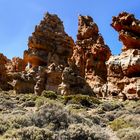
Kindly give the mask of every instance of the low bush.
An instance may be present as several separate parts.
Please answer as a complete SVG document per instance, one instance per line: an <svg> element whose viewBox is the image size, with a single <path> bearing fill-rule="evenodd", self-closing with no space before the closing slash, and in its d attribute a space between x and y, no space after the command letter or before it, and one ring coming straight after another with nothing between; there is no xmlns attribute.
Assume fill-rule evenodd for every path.
<svg viewBox="0 0 140 140"><path fill-rule="evenodd" d="M42 96L47 97L45 98L56 99L57 98L57 94L56 93L52 91L48 91L44 90L42 93Z"/></svg>
<svg viewBox="0 0 140 140"><path fill-rule="evenodd" d="M66 96L62 97L64 98L64 104L70 104L68 103L75 104L81 104L81 105L86 107L90 107L94 104L100 104L100 101L97 99L93 97L91 97L87 95L68 95L70 96Z"/></svg>
<svg viewBox="0 0 140 140"><path fill-rule="evenodd" d="M126 122L123 118L119 118L117 119L116 119L110 123L110 128L111 126L112 130L117 131L120 129L132 127L132 125L128 122Z"/></svg>
<svg viewBox="0 0 140 140"><path fill-rule="evenodd" d="M30 127L28 127L22 128L16 131L12 130L14 131L9 131L9 134L7 131L7 135L6 133L4 137L6 139L12 139L27 140L56 140L52 138L53 133L47 129L43 128L40 128L32 126Z"/></svg>

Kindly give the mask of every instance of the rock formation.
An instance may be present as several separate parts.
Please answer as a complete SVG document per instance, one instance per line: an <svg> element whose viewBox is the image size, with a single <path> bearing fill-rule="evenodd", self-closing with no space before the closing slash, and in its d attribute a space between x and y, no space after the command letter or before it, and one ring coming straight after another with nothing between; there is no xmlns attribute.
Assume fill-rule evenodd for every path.
<svg viewBox="0 0 140 140"><path fill-rule="evenodd" d="M107 71L105 63L109 58L111 54L111 52L108 46L106 45L105 44L103 39L100 33L97 25L90 16L79 16L78 31L77 37L76 46L74 49L74 51L72 59L75 63L78 69L80 76L81 76L86 79L86 80L93 89L97 88L101 88L102 85L106 83L107 77Z"/></svg>
<svg viewBox="0 0 140 140"><path fill-rule="evenodd" d="M68 67L66 67L63 72L62 77L62 83L59 85L58 92L60 92L60 94L65 95L70 95L74 94L72 95L80 94L89 95L96 96L91 88L86 82L85 78L84 78L80 76L76 73L74 72L72 68Z"/></svg>
<svg viewBox="0 0 140 140"><path fill-rule="evenodd" d="M6 64L7 73L8 72L20 72L25 70L26 65L23 59L22 59L18 57L13 57L11 61L10 59Z"/></svg>
<svg viewBox="0 0 140 140"><path fill-rule="evenodd" d="M30 71L30 73L28 70L28 74L25 70L24 72L14 73L11 75L13 80L13 82L11 84L13 85L14 89L17 94L22 93L26 94L27 93L34 93L34 88L37 80L36 79L36 73L38 72L34 71Z"/></svg>
<svg viewBox="0 0 140 140"><path fill-rule="evenodd" d="M4 90L9 90L13 87L16 93L34 93L40 96L43 90L51 90L59 93L64 95L75 94L86 94L96 96L104 96L111 95L119 97L123 97L124 100L128 98L129 99L140 98L140 20L135 19L134 15L123 12L117 16L113 18L111 26L119 33L119 39L123 44L122 53L117 56L111 56L111 52L108 46L104 42L103 38L100 33L97 25L90 16L79 16L78 29L77 40L75 46L73 39L65 33L62 21L57 17L59 16L47 13L42 21L35 28L35 30L29 38L28 46L28 50L24 50L24 58L15 57L11 60L7 59L3 54L0 54L0 88Z"/></svg>
<svg viewBox="0 0 140 140"><path fill-rule="evenodd" d="M36 78L36 85L34 87L34 93L37 95L41 95L42 91L45 90L45 85L47 77L46 76L45 68L44 68L40 66L38 68L38 72Z"/></svg>
<svg viewBox="0 0 140 140"><path fill-rule="evenodd" d="M5 66L8 61L9 61L6 56L4 56L1 52L0 55L0 88L3 90L8 90L13 88L8 84L8 79L6 71L6 66Z"/></svg>
<svg viewBox="0 0 140 140"><path fill-rule="evenodd" d="M124 47L123 45L123 50L134 49L139 49L140 43L140 38L139 40L140 32L140 21L136 19L135 18L133 14L130 14L126 12L124 12L120 13L117 17L113 17L112 21L113 21L111 25L115 30L119 32L119 38L123 43Z"/></svg>
<svg viewBox="0 0 140 140"><path fill-rule="evenodd" d="M59 19L57 15L54 15L47 13L44 18L40 23L40 24L35 27L35 31L33 32L31 37L29 37L28 50L27 49L24 53L24 60L25 62L30 64L31 68L41 66L46 67L47 78L46 81L45 89L48 90L52 90L57 91L58 85L62 82L62 78L61 78L63 70L67 65L68 67L68 60L72 55L74 43L73 39L70 37L65 33L62 21Z"/></svg>
<svg viewBox="0 0 140 140"><path fill-rule="evenodd" d="M29 37L29 41L28 45L29 49L24 52L24 59L26 63L30 63L32 67L37 66L48 66L53 63L57 64L55 65L59 65L61 64L65 66L67 65L67 59L72 56L72 51L74 44L74 43L71 37L70 37L65 33L62 21L59 19L57 15L52 15L48 13L47 13L44 18L40 23L40 24L35 27L35 31L33 32L31 37Z"/></svg>
<svg viewBox="0 0 140 140"><path fill-rule="evenodd" d="M123 43L124 47L123 45L122 53L120 55L116 56L111 56L107 63L108 71L108 90L113 94L117 93L115 94L117 95L120 93L126 94L127 98L131 98L140 97L140 21L136 19L135 19L134 15L125 12L121 12L117 17L113 17L112 24L111 24L114 29L119 32L119 38Z"/></svg>

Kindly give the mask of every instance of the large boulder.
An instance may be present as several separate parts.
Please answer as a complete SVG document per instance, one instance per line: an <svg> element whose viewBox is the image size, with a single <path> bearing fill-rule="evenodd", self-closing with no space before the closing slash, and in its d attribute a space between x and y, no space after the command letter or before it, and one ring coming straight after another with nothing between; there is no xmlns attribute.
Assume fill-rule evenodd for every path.
<svg viewBox="0 0 140 140"><path fill-rule="evenodd" d="M37 71L31 70L33 71L28 71L28 74L26 71L22 72L18 72L12 73L10 74L13 80L12 83L11 83L14 88L14 89L17 94L21 93L25 94L30 93L34 93L34 88L36 84L36 81Z"/></svg>
<svg viewBox="0 0 140 140"><path fill-rule="evenodd" d="M62 83L59 85L58 92L59 93L62 95L73 95L71 94L75 95L78 94L89 95L96 96L93 91L84 78L80 76L76 73L74 72L72 68L68 67L66 67L63 72L62 77Z"/></svg>

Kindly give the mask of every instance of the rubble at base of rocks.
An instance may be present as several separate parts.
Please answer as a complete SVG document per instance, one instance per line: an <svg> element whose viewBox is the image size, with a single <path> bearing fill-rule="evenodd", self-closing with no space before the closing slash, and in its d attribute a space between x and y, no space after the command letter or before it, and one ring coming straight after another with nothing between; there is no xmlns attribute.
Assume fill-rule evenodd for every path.
<svg viewBox="0 0 140 140"><path fill-rule="evenodd" d="M122 51L120 55L112 56L109 47L106 45L97 25L90 16L84 16L80 15L78 18L78 30L77 39L75 43L71 37L67 35L64 29L63 23L57 15L46 13L43 20L35 28L35 30L29 38L28 45L28 49L24 51L24 55L23 59L15 57L11 60L7 59L4 55L0 53L0 88L3 90L9 90L14 89L18 93L33 93L40 96L43 90L51 90L56 92L62 95L81 94L99 97L106 97L111 96L126 99L133 99L140 98L140 21L136 19L133 14L122 12L118 16L113 18L111 26L119 33L119 40L123 42L123 46Z"/></svg>

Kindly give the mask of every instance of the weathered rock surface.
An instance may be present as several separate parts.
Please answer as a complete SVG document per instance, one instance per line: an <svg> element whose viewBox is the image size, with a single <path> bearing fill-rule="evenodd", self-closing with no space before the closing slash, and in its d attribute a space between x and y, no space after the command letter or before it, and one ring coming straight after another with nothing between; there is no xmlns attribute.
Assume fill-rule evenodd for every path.
<svg viewBox="0 0 140 140"><path fill-rule="evenodd" d="M17 94L22 93L34 93L34 88L37 80L36 79L37 71L31 70L33 71L28 71L28 74L26 71L22 72L11 73L11 76L13 80L11 84L13 85L14 89Z"/></svg>
<svg viewBox="0 0 140 140"><path fill-rule="evenodd" d="M124 12L120 13L117 17L113 17L113 21L112 24L111 24L114 29L119 32L119 38L123 43L124 45L123 50L126 50L131 48L136 49L140 49L140 21L138 19L137 20L133 14L130 14L126 12Z"/></svg>
<svg viewBox="0 0 140 140"><path fill-rule="evenodd" d="M73 50L74 43L71 37L70 37L65 33L62 21L59 19L57 15L54 15L47 13L44 18L40 23L40 24L35 27L35 31L33 32L31 37L29 37L29 41L28 43L29 49L24 52L24 59L26 63L29 63L33 66L43 66L43 65L47 66L53 63L54 63L58 65L62 64L63 65L67 65L67 60L72 54L72 48Z"/></svg>
<svg viewBox="0 0 140 140"><path fill-rule="evenodd" d="M4 56L1 52L0 55L0 88L3 90L8 90L13 88L8 84L8 80L6 71L6 67L5 66L8 61L9 61L6 56Z"/></svg>
<svg viewBox="0 0 140 140"><path fill-rule="evenodd" d="M140 46L139 42L140 36L140 21L136 19L135 19L134 15L124 12L115 17L113 17L112 26L115 30L119 32L119 38L123 43L124 44L121 55L115 56L111 56L107 63L108 73L108 88L109 92L114 93L117 95L121 93L125 94L128 98L135 98L140 97L140 51Z"/></svg>
<svg viewBox="0 0 140 140"><path fill-rule="evenodd" d="M44 87L46 90L50 90L57 91L58 85L62 82L62 78L61 78L63 70L67 65L68 67L68 60L72 55L74 43L73 39L66 34L64 30L64 27L62 22L58 17L57 15L54 15L47 13L44 18L39 25L35 27L35 31L33 32L31 37L29 37L29 44L28 42L29 49L24 52L24 60L25 62L30 64L32 66L30 67L35 67L42 66L46 68L47 77L45 81L45 87ZM38 84L39 85L40 81Z"/></svg>
<svg viewBox="0 0 140 140"><path fill-rule="evenodd" d="M93 91L84 78L78 75L76 75L78 74L74 72L72 68L68 67L66 67L63 72L62 77L62 83L59 85L58 92L60 92L61 95L73 95L71 94L75 95L78 94L89 95L96 96Z"/></svg>
<svg viewBox="0 0 140 140"><path fill-rule="evenodd" d="M106 83L107 77L107 71L105 63L109 58L111 54L111 52L108 46L106 45L105 44L103 39L100 33L97 25L90 16L79 16L78 31L77 37L76 46L74 49L74 51L72 59L75 63L78 68L80 76L81 76L86 79L87 83L93 88L100 87L105 83Z"/></svg>
<svg viewBox="0 0 140 140"><path fill-rule="evenodd" d="M8 72L20 72L25 70L26 65L23 59L18 57L13 57L11 61L10 59L6 64L7 73Z"/></svg>
<svg viewBox="0 0 140 140"><path fill-rule="evenodd" d="M45 90L45 85L47 77L46 76L45 68L44 68L40 66L38 68L38 72L36 78L36 85L34 87L34 93L37 95L41 95L42 91Z"/></svg>

